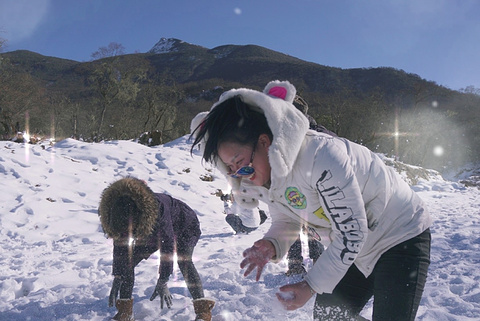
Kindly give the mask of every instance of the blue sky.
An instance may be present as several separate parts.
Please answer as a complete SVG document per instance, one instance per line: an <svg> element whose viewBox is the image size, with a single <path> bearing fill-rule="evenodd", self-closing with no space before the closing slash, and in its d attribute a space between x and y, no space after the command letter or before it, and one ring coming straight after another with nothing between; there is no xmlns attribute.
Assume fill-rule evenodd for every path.
<svg viewBox="0 0 480 321"><path fill-rule="evenodd" d="M480 87L480 0L251 0L235 1L227 0L0 0L0 36L8 41L5 51L24 49L45 55L81 61L91 60L90 55L100 47L115 42L122 44L128 53L149 51L161 37L178 39L208 48L229 44L241 45L255 44L305 60L328 66L346 68L394 67L455 90L471 86Z"/></svg>

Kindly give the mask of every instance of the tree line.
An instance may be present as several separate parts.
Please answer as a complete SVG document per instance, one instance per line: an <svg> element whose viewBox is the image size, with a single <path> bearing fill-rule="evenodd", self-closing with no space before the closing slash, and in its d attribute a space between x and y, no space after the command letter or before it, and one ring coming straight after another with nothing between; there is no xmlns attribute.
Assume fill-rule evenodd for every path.
<svg viewBox="0 0 480 321"><path fill-rule="evenodd" d="M179 84L175 80L174 71L155 72L143 61L131 62L124 58L124 47L114 43L93 53L89 69L76 71L85 76L73 86L67 75L61 84L43 82L25 71L21 71L6 58L0 56L0 127L2 139L9 140L20 130L43 137L51 137L58 140L69 137L94 142L109 140L137 139L145 133L154 134L159 145L189 133L190 121L198 112L208 110L224 90L241 86L251 87L247 84L236 84L217 79ZM480 130L478 124L480 117L480 97L478 89L469 87L460 92L445 91L420 80L415 85L389 98L382 90L360 92L348 87L325 93L303 91L302 86L296 88L309 104L309 114L320 123L341 136L365 145L376 152L382 153L407 163L443 171L473 161L480 161Z"/></svg>

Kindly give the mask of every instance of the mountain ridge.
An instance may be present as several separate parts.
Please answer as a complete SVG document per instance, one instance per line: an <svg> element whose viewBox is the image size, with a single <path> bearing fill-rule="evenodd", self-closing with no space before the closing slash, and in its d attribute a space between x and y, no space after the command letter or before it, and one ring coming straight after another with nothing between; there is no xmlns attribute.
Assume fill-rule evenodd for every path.
<svg viewBox="0 0 480 321"><path fill-rule="evenodd" d="M435 169L469 159L480 159L480 112L477 107L480 103L480 96L449 89L410 73L390 67L342 69L305 61L258 45L223 45L210 49L173 38L161 38L148 52L121 55L83 62L45 56L29 51L0 52L0 109L0 123L4 129L3 137L7 138L15 132L16 122L22 127L26 125L25 112L29 111L29 124L39 133L49 133L51 115L55 115L56 136L68 137L80 133L84 139L98 139L97 132L103 127L102 139L118 138L132 138L144 131L162 130L162 140L169 141L188 133L190 121L198 112L208 110L222 92L229 89L242 87L260 90L271 80L288 80L296 87L297 92L309 102L309 113L315 120L338 134L390 155L397 153L392 131L398 127L406 136L401 140L405 148L397 156L400 160L416 165L426 165ZM448 160L426 155L426 151L434 148L438 141L445 145ZM162 107L176 111L168 114L172 126L167 126L167 119L153 122L152 117L160 117ZM145 119L129 125L121 115L129 115L138 111Z"/></svg>

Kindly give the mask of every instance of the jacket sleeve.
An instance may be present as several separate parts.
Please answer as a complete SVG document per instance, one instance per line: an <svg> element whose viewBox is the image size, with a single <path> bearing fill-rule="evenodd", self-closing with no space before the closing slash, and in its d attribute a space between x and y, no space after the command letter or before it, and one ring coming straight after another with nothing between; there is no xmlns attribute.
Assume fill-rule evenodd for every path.
<svg viewBox="0 0 480 321"><path fill-rule="evenodd" d="M164 213L161 216L161 222L159 225L158 238L160 254L159 277L163 280L167 281L169 277L173 272L173 264L174 244L175 240L173 224L172 217L172 207L164 204L160 202L160 213Z"/></svg>
<svg viewBox="0 0 480 321"><path fill-rule="evenodd" d="M364 244L368 235L367 220L361 191L354 172L354 165L346 149L340 140L326 145L315 152L310 185L315 188L325 213L332 224L331 243L322 254L305 278L308 284L318 293L331 293L353 263Z"/></svg>
<svg viewBox="0 0 480 321"><path fill-rule="evenodd" d="M272 223L269 229L263 238L270 241L274 245L276 256L271 261L275 263L279 262L287 253L291 246L297 239L301 230L301 223L294 220L282 212L281 205L276 206L269 204L269 213L272 219Z"/></svg>

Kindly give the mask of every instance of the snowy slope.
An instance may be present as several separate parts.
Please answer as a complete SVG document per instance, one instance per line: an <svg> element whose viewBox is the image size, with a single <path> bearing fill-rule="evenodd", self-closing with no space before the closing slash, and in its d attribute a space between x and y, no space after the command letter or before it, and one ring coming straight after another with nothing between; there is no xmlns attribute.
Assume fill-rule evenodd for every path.
<svg viewBox="0 0 480 321"><path fill-rule="evenodd" d="M224 220L223 204L214 194L217 189L227 190L228 186L221 174L208 166L204 167L198 154L191 155L186 136L170 143L152 148L129 141L118 141L95 144L66 139L51 147L47 144L31 145L2 142L0 146L0 244L0 320L109 320L116 310L107 306L111 283L112 241L103 236L97 214L100 193L110 183L119 178L130 175L146 180L154 191L167 193L184 201L197 211L201 224L202 236L194 252L194 261L203 281L206 295L217 300L213 320L310 320L313 300L300 310L285 312L275 298L278 287L289 280L282 276L287 264L268 264L260 281L256 283L252 277L244 278L239 267L242 252L263 235L268 228L270 220L249 235L235 235ZM466 188L460 183L438 179L433 181L422 181L413 187L426 202L435 220L433 227L432 262L428 282L418 315L418 320L480 320L480 290L478 283L480 276L480 238L477 234L480 214L480 191L476 188ZM194 314L191 299L178 268L170 279L169 286L174 299L173 308L161 310L159 301L148 301L157 280L158 255L154 254L136 268L135 300L134 311L137 320L193 320ZM370 303L361 314L370 319L371 308ZM206 176L213 176L213 181L199 179ZM312 265L307 256L306 266Z"/></svg>

